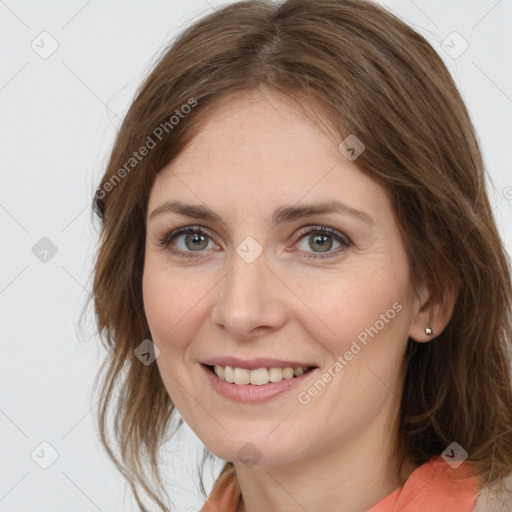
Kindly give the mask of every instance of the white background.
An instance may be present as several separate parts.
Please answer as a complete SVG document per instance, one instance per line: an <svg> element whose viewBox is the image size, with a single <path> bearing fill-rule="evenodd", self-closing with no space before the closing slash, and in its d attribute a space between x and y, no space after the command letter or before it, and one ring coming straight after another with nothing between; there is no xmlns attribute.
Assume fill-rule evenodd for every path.
<svg viewBox="0 0 512 512"><path fill-rule="evenodd" d="M143 76L161 50L184 26L222 3L214 0L89 1L39 2L0 0L0 173L0 222L1 230L0 291L1 337L0 377L1 389L0 414L0 512L137 511L121 479L99 446L92 419L95 404L90 390L102 355L89 318L84 332L78 329L78 320L90 287L90 273L98 229L91 223L90 205L95 185L99 182L116 131ZM490 178L489 191L500 230L510 252L512 217L512 148L512 0L478 0L392 0L381 2L422 33L440 53L451 71L467 103L478 132ZM195 483L198 440L186 427L181 442L172 445L178 456L168 474L178 474L174 498L180 512L200 508L202 501ZM30 455L45 440L60 454L48 469L41 469ZM455 30L470 47L454 60L443 48L441 42ZM31 251L42 237L49 237L58 252L44 264ZM51 50L52 39L39 35L46 30L59 45L56 51L44 60L31 47L32 42ZM462 40L450 35L455 51L460 51Z"/></svg>

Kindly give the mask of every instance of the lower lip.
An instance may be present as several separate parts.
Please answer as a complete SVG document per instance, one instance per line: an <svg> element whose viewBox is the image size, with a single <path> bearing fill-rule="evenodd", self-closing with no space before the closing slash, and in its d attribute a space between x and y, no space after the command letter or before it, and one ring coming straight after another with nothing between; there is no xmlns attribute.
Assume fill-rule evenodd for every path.
<svg viewBox="0 0 512 512"><path fill-rule="evenodd" d="M253 403L264 402L292 389L300 384L318 369L318 367L300 376L289 379L284 379L278 382L261 385L254 385L250 384L244 385L238 385L233 383L229 383L217 377L214 373L210 371L206 365L202 364L201 365L212 387L221 395L229 399L241 402L249 402Z"/></svg>

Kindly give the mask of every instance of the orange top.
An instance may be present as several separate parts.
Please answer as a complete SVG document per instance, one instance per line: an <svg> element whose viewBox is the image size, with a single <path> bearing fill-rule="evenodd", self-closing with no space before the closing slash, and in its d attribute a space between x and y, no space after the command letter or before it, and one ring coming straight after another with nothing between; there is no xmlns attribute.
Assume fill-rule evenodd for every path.
<svg viewBox="0 0 512 512"><path fill-rule="evenodd" d="M404 484L371 508L368 512L470 512L473 508L480 489L480 482L470 469L468 464L463 463L455 470L440 457L435 457L414 470ZM236 512L241 494L234 468L231 464L226 464L211 493L200 512Z"/></svg>

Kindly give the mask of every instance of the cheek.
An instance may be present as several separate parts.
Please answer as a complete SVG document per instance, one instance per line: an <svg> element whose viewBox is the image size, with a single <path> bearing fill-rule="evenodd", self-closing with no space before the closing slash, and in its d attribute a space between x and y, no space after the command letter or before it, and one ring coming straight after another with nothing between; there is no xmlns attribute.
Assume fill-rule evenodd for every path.
<svg viewBox="0 0 512 512"><path fill-rule="evenodd" d="M142 283L144 308L149 327L154 337L158 337L164 330L166 325L170 328L173 324L173 316L175 312L175 305L171 302L173 299L171 294L169 293L167 285L159 278L159 274L152 269L148 264L145 269Z"/></svg>
<svg viewBox="0 0 512 512"><path fill-rule="evenodd" d="M314 409L316 419L325 422L334 439L338 434L340 425L345 425L346 434L361 428L372 420L393 395L390 389L398 396L400 392L401 365L406 347L410 310L406 277L378 271L371 279L357 279L364 274L355 273L350 277L341 278L326 288L323 301L318 293L311 295L312 303L322 314L321 319L334 333L326 330L324 324L316 319L308 324L310 337L316 340L329 355L319 379L327 384L313 384L313 388L304 389L299 397L300 404L306 404L302 411L306 416Z"/></svg>
<svg viewBox="0 0 512 512"><path fill-rule="evenodd" d="M324 398L328 401L337 400L342 392L346 410L352 410L363 400L368 410L364 415L367 419L379 409L389 393L389 389L393 389L396 394L400 394L401 367L406 347L411 312L408 282L406 272L400 273L390 267L386 269L379 268L369 279L361 280L353 279L344 283L337 295L339 299L337 307L331 309L332 326L336 333L325 346L334 360L339 363L333 371L339 377ZM335 417L343 416L343 411L339 410Z"/></svg>
<svg viewBox="0 0 512 512"><path fill-rule="evenodd" d="M154 342L161 348L168 349L166 341L171 336L175 337L177 327L189 308L187 287L183 286L176 277L150 255L146 260L142 283L144 310Z"/></svg>
<svg viewBox="0 0 512 512"><path fill-rule="evenodd" d="M194 291L188 286L186 280L181 280L158 262L149 257L146 263L142 284L144 308L152 339L159 349L160 353L156 361L166 389L175 407L187 417L188 403L187 394L182 390L191 388L190 376L187 372L184 362L186 357L189 340L193 338L196 323L193 316L194 310L193 305L198 302L193 300Z"/></svg>
<svg viewBox="0 0 512 512"><path fill-rule="evenodd" d="M350 348L352 340L359 338L361 342L379 335L379 339L396 334L398 342L402 338L401 333L406 333L409 303L407 276L381 266L373 269L371 265L365 265L357 268L344 269L343 273L328 276L301 283L300 294L306 304L311 305L311 311L304 310L300 318L309 325L313 338L320 341L331 352L342 353Z"/></svg>
<svg viewBox="0 0 512 512"><path fill-rule="evenodd" d="M171 269L160 256L150 254L146 260L142 283L144 310L153 339L164 355L184 351L187 345L196 335L198 330L204 322L208 300L208 295L215 283L214 275L205 272L201 273L197 272L192 276L190 271L181 272L175 269Z"/></svg>

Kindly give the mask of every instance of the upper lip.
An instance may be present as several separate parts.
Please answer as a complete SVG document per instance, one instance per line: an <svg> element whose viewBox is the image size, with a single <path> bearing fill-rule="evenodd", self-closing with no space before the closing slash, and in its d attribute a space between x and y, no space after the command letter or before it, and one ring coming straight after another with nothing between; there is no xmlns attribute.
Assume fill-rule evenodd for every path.
<svg viewBox="0 0 512 512"><path fill-rule="evenodd" d="M211 358L201 361L203 364L213 366L217 365L222 366L228 366L252 370L252 369L277 367L282 368L290 367L294 368L301 367L307 368L317 366L314 364L295 361L288 361L272 358L259 358L248 360L244 360L234 357L227 356L225 357L217 357Z"/></svg>

